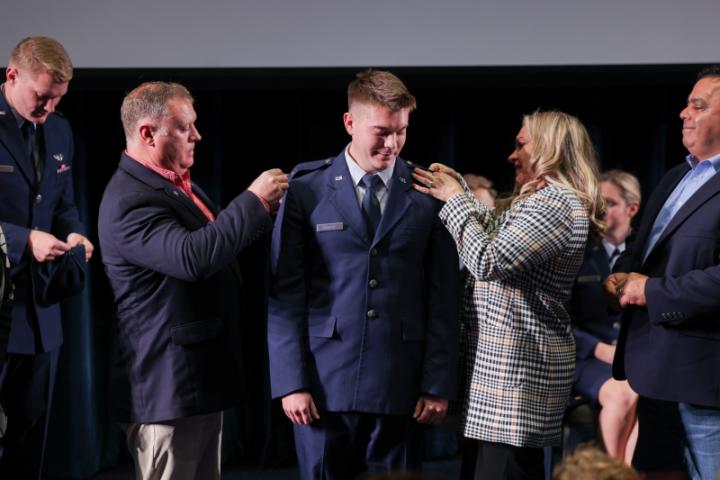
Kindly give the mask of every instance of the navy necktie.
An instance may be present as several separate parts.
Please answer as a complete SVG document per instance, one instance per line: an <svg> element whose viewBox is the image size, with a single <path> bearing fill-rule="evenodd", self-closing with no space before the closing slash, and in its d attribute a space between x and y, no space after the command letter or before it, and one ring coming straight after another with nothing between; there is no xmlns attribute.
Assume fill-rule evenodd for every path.
<svg viewBox="0 0 720 480"><path fill-rule="evenodd" d="M609 258L609 266L611 273L617 260L621 254L622 252L617 248L615 248L611 254Z"/></svg>
<svg viewBox="0 0 720 480"><path fill-rule="evenodd" d="M362 203L362 208L370 237L374 237L376 231L381 217L380 205L377 196L377 188L381 185L382 179L377 175L365 174L361 180L361 182L365 188L365 192Z"/></svg>
<svg viewBox="0 0 720 480"><path fill-rule="evenodd" d="M22 131L26 146L26 150L35 168L37 180L40 181L42 177L43 170L43 166L41 162L41 158L37 142L37 133L35 125L31 122L25 121L22 127Z"/></svg>

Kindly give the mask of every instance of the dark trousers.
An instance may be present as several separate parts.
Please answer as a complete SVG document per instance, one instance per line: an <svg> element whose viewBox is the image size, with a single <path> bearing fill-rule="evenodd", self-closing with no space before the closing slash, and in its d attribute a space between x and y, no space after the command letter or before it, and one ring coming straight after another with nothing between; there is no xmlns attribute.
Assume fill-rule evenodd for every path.
<svg viewBox="0 0 720 480"><path fill-rule="evenodd" d="M0 398L8 418L7 430L5 436L0 442L0 479L31 480L40 478L43 460L45 439L57 364L59 348L52 351L34 355L10 354L0 377Z"/></svg>
<svg viewBox="0 0 720 480"><path fill-rule="evenodd" d="M321 418L308 425L294 425L294 431L300 478L304 480L351 480L362 472L376 473L396 470L405 471L419 471L421 467L421 432L419 427L410 416L400 415L383 415L355 413L320 412Z"/></svg>
<svg viewBox="0 0 720 480"><path fill-rule="evenodd" d="M677 404L673 402L652 399L640 396L638 400L637 412L639 425L638 440L631 464L640 472L682 472L686 470L684 458L685 440L685 434Z"/></svg>
<svg viewBox="0 0 720 480"><path fill-rule="evenodd" d="M460 480L545 480L544 457L544 450L540 448L518 447L500 443L495 443L465 438L462 466Z"/></svg>

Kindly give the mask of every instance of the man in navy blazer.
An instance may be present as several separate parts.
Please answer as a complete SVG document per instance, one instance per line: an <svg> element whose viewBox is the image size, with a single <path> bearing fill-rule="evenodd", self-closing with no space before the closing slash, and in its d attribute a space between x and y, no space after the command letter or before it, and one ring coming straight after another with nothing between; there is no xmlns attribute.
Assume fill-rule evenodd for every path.
<svg viewBox="0 0 720 480"><path fill-rule="evenodd" d="M271 213L275 212L287 184L287 176L276 168L263 173L222 211L218 211L201 189L190 181L189 169L194 163L194 145L200 140L192 97L185 87L175 83L151 82L140 85L126 96L120 109L128 147L106 189L99 210L99 235L103 261L113 291L117 313L118 349L112 387L116 413L126 434L138 479L183 478L219 479L222 410L236 405L240 395L239 323L242 319L242 286L236 254L272 228Z"/></svg>
<svg viewBox="0 0 720 480"><path fill-rule="evenodd" d="M63 46L53 39L46 37L30 37L21 41L12 51L0 97L0 225L5 233L15 295L8 349L9 357L0 375L0 397L5 406L9 421L0 456L0 478L38 478L41 470L44 439L62 334L59 304L41 305L36 296L39 287L31 274L31 264L52 261L79 244L85 247L87 261L92 254L93 246L80 232L84 230L74 203L72 178L73 140L70 125L55 109L67 90L72 74L72 63Z"/></svg>
<svg viewBox="0 0 720 480"><path fill-rule="evenodd" d="M455 390L458 334L457 329L457 255L452 240L436 216L442 205L412 189L412 166L398 157L405 141L410 113L416 101L397 77L386 71L362 71L348 87L349 110L344 116L344 125L353 141L337 157L296 166L273 236L274 283L269 302L268 334L272 396L281 399L284 411L293 423L301 479L350 479L358 472L420 469L419 423L436 423L442 420Z"/></svg>
<svg viewBox="0 0 720 480"><path fill-rule="evenodd" d="M616 295L620 305L626 309L615 355L614 376L619 379L627 378L634 390L640 394L638 409L640 430L635 461L640 470L682 470L682 452L684 447L686 464L693 479L712 479L720 469L720 260L718 249L720 242L720 89L720 65L701 72L680 116L683 121L682 140L690 154L685 162L670 170L663 178L649 199L635 242L618 261L616 270L629 273L611 275L606 283L607 292Z"/></svg>

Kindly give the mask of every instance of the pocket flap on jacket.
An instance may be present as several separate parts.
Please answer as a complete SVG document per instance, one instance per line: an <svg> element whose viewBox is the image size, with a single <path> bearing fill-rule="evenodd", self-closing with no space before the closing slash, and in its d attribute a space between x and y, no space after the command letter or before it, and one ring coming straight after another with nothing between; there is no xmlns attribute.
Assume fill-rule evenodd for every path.
<svg viewBox="0 0 720 480"><path fill-rule="evenodd" d="M310 316L308 319L308 334L313 337L332 338L335 332L336 320L336 316Z"/></svg>
<svg viewBox="0 0 720 480"><path fill-rule="evenodd" d="M223 323L221 318L213 318L205 320L192 322L178 325L171 327L171 337L174 344L179 345L185 345L199 343L214 338L218 335L222 328Z"/></svg>

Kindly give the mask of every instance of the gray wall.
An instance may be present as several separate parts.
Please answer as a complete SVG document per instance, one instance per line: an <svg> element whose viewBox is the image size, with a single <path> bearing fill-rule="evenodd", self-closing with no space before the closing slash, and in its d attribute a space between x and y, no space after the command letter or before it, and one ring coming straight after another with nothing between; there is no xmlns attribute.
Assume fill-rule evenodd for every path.
<svg viewBox="0 0 720 480"><path fill-rule="evenodd" d="M358 66L466 66L697 63L720 62L720 0L204 0L2 0L3 27L0 31L0 55L5 56L18 40L28 35L45 34L58 38L68 49L77 67L323 67Z"/></svg>

